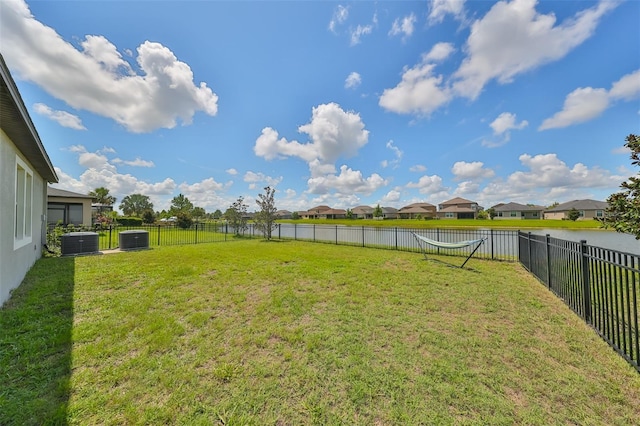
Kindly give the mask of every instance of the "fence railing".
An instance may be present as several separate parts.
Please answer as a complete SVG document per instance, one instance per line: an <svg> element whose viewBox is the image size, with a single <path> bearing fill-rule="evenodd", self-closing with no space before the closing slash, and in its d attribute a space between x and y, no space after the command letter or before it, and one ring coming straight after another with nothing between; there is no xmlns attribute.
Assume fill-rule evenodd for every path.
<svg viewBox="0 0 640 426"><path fill-rule="evenodd" d="M412 234L415 233L440 242L455 242L485 238L487 239L476 252L473 257L488 259L517 261L518 253L517 230L473 229L416 229L393 227L379 227L280 223L272 233L273 238L299 240L326 243L419 252L422 248ZM131 226L113 225L91 230L99 233L99 250L107 250L119 248L119 232L131 230L145 230L149 232L149 246L208 243L226 241L232 238L236 231L226 223L217 223L195 223L189 228L183 229L173 224ZM468 256L473 247L453 250L436 248L427 248L427 253L458 256ZM262 232L253 224L249 223L246 228L240 231L240 235L250 238L263 238ZM70 229L50 228L48 240L55 244L55 235L80 229Z"/></svg>
<svg viewBox="0 0 640 426"><path fill-rule="evenodd" d="M551 237L519 232L519 259L522 264L562 300L589 325L593 327L606 342L640 372L640 337L639 323L640 281L640 255L632 254L588 245L586 241L574 242Z"/></svg>

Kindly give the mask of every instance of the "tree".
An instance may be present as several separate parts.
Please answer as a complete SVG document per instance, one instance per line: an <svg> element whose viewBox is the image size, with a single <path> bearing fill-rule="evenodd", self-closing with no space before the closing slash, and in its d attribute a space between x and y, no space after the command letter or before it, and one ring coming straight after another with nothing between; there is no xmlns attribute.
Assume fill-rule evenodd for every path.
<svg viewBox="0 0 640 426"><path fill-rule="evenodd" d="M373 216L377 218L377 217L381 217L383 216L383 212L382 209L379 204L374 208L373 215Z"/></svg>
<svg viewBox="0 0 640 426"><path fill-rule="evenodd" d="M577 209L573 208L568 212L567 217L568 219L572 221L576 221L580 216L580 212Z"/></svg>
<svg viewBox="0 0 640 426"><path fill-rule="evenodd" d="M222 217L222 213L220 209L216 209L214 213L213 214L213 219L217 220L221 218Z"/></svg>
<svg viewBox="0 0 640 426"><path fill-rule="evenodd" d="M152 209L146 209L142 214L143 223L152 224L155 222L155 215Z"/></svg>
<svg viewBox="0 0 640 426"><path fill-rule="evenodd" d="M485 220L489 218L489 215L488 211L483 210L479 210L477 214L477 219L480 220Z"/></svg>
<svg viewBox="0 0 640 426"><path fill-rule="evenodd" d="M640 171L637 176L633 176L619 186L624 190L608 197L607 201L608 207L605 212L605 216L600 222L607 228L613 228L618 232L627 233L635 236L636 239L640 240ZM635 166L640 166L640 135L631 134L626 137L625 146L631 150L631 164Z"/></svg>
<svg viewBox="0 0 640 426"><path fill-rule="evenodd" d="M148 196L140 194L132 194L124 197L119 207L123 212L124 216L132 216L141 217L145 210L153 210L153 205L150 200Z"/></svg>
<svg viewBox="0 0 640 426"><path fill-rule="evenodd" d="M486 211L490 219L493 220L497 215L497 213L493 207L490 208L486 210L488 211Z"/></svg>
<svg viewBox="0 0 640 426"><path fill-rule="evenodd" d="M187 197L180 193L180 194L172 199L171 207L169 212L173 215L177 215L178 212L182 212L191 215L194 207L190 200Z"/></svg>
<svg viewBox="0 0 640 426"><path fill-rule="evenodd" d="M201 219L205 217L206 213L206 211L201 207L194 207L192 210L192 215L193 217L196 221Z"/></svg>
<svg viewBox="0 0 640 426"><path fill-rule="evenodd" d="M353 211L351 209L347 208L345 214L347 219L352 219L354 218Z"/></svg>
<svg viewBox="0 0 640 426"><path fill-rule="evenodd" d="M264 188L264 194L259 194L256 202L260 209L253 218L257 229L259 229L264 235L265 239L270 240L272 235L272 231L277 228L276 219L276 214L277 210L274 199L275 189L268 186Z"/></svg>
<svg viewBox="0 0 640 426"><path fill-rule="evenodd" d="M99 204L108 205L112 206L116 201L116 197L109 195L109 190L103 187L99 187L94 190L90 191L88 195L95 199L95 202Z"/></svg>
<svg viewBox="0 0 640 426"><path fill-rule="evenodd" d="M247 228L246 220L247 206L244 202L244 199L241 195L227 210L225 213L225 217L231 227L236 235L240 235L240 232L246 230Z"/></svg>
<svg viewBox="0 0 640 426"><path fill-rule="evenodd" d="M177 226L183 229L187 229L191 227L193 223L193 221L190 215L190 214L181 211L176 214L176 222Z"/></svg>
<svg viewBox="0 0 640 426"><path fill-rule="evenodd" d="M294 211L291 218L294 220L296 220L300 219L300 216L298 212L296 211Z"/></svg>

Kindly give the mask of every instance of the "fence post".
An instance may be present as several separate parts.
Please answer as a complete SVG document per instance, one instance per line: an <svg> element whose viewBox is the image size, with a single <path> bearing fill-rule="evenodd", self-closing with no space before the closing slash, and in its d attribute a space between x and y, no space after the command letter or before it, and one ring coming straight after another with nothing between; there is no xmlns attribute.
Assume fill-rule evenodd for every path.
<svg viewBox="0 0 640 426"><path fill-rule="evenodd" d="M108 248L111 249L112 233L112 225L109 225L109 241Z"/></svg>
<svg viewBox="0 0 640 426"><path fill-rule="evenodd" d="M365 247L365 228L366 227L362 226L362 247Z"/></svg>
<svg viewBox="0 0 640 426"><path fill-rule="evenodd" d="M528 261L528 269L531 273L532 272L531 255L531 232L528 232L527 235L527 241Z"/></svg>
<svg viewBox="0 0 640 426"><path fill-rule="evenodd" d="M281 224L278 224L278 239L281 239Z"/></svg>
<svg viewBox="0 0 640 426"><path fill-rule="evenodd" d="M589 324L591 324L591 306L590 283L590 278L588 257L587 242L586 240L580 240L581 252L581 261L583 292L584 314L584 320Z"/></svg>
<svg viewBox="0 0 640 426"><path fill-rule="evenodd" d="M158 225L158 236L157 240L158 242L158 246L160 246L161 236L160 238L161 230L161 225Z"/></svg>
<svg viewBox="0 0 640 426"><path fill-rule="evenodd" d="M494 260L494 231L492 227L490 230L491 249L491 259Z"/></svg>
<svg viewBox="0 0 640 426"><path fill-rule="evenodd" d="M546 249L545 254L546 252L547 270L547 280L548 288L550 289L552 288L551 275L551 266L550 245L550 234L546 234Z"/></svg>
<svg viewBox="0 0 640 426"><path fill-rule="evenodd" d="M398 229L399 228L395 227L395 249L398 250Z"/></svg>
<svg viewBox="0 0 640 426"><path fill-rule="evenodd" d="M316 239L316 226L317 225L313 224L313 239L314 243Z"/></svg>
<svg viewBox="0 0 640 426"><path fill-rule="evenodd" d="M226 242L227 239L228 227L228 223L225 223L225 227L224 238Z"/></svg>
<svg viewBox="0 0 640 426"><path fill-rule="evenodd" d="M335 240L337 246L338 244L338 225L336 225L335 230Z"/></svg>
<svg viewBox="0 0 640 426"><path fill-rule="evenodd" d="M195 244L199 243L198 242L198 224L196 221L195 226Z"/></svg>
<svg viewBox="0 0 640 426"><path fill-rule="evenodd" d="M298 224L294 223L294 240L297 240L297 225Z"/></svg>

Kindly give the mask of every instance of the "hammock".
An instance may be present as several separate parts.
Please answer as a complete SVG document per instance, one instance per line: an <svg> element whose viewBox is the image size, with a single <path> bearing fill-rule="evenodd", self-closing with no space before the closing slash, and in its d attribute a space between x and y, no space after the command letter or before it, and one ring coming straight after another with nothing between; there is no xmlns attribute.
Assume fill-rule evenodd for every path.
<svg viewBox="0 0 640 426"><path fill-rule="evenodd" d="M426 253L425 248L422 243L425 243L432 246L445 249L459 249L469 247L475 245L475 247L460 267L461 269L478 249L487 238L483 238L474 240L470 240L452 243L446 242L442 242L430 239L413 233L414 237L416 238L421 249L426 259Z"/></svg>

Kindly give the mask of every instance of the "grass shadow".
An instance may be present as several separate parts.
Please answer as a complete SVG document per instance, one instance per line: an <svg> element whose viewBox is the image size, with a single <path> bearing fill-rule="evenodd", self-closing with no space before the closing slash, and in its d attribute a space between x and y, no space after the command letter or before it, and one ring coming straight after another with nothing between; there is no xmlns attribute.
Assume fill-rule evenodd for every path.
<svg viewBox="0 0 640 426"><path fill-rule="evenodd" d="M38 425L45 424L66 425L70 386L75 258L42 258L32 267L19 287L13 291L12 296L0 310L0 421L0 425Z"/></svg>

